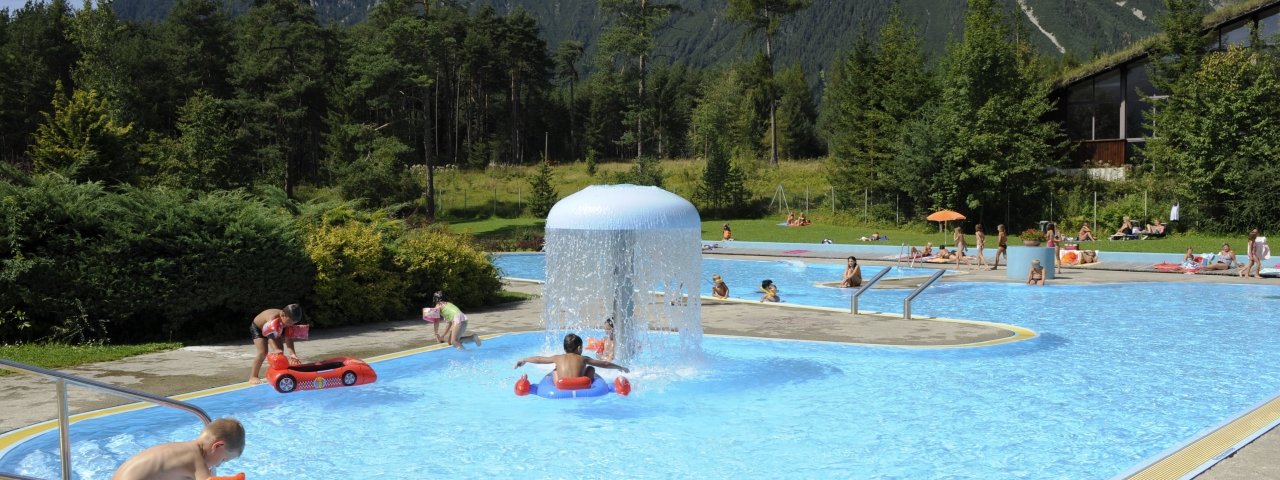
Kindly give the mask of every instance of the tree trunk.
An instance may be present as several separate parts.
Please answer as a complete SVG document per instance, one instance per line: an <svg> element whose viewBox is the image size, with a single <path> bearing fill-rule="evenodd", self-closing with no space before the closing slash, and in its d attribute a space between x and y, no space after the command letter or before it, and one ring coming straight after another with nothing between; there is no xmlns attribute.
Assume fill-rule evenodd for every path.
<svg viewBox="0 0 1280 480"><path fill-rule="evenodd" d="M776 122L776 99L775 88L773 79L774 73L771 44L771 37L766 30L765 38L766 40L766 58L768 66L769 82L767 92L769 96L770 147L770 164L775 167L778 165L778 158Z"/></svg>
<svg viewBox="0 0 1280 480"><path fill-rule="evenodd" d="M645 101L645 62L646 56L642 54L639 58L639 64L638 75L639 77L638 88L636 126L636 159L643 157L643 116L646 102Z"/></svg>
<svg viewBox="0 0 1280 480"><path fill-rule="evenodd" d="M423 108L423 148L426 170L427 187L425 193L427 223L434 223L436 219L436 207L434 191L433 137L432 128L432 115L428 101L429 87L423 86L421 91Z"/></svg>

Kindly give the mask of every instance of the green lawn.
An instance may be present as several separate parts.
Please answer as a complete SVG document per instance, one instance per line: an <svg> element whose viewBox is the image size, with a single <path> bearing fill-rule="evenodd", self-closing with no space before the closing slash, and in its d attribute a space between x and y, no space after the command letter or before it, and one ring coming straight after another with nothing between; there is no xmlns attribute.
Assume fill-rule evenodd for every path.
<svg viewBox="0 0 1280 480"><path fill-rule="evenodd" d="M729 222L735 240L744 241L797 243L819 243L824 239L830 239L836 244L921 245L927 242L952 244L951 233L939 233L936 223L929 226L886 228L834 225L819 223L804 227L785 227L777 225L786 219L780 215L774 218L758 219L710 220L702 222L702 239L717 242L721 239L721 225ZM1082 243L1083 248L1107 251L1169 253L1182 254L1189 245L1197 253L1217 252L1224 242L1230 243L1235 250L1242 251L1243 239L1217 235L1175 234L1165 238L1133 241L1116 241L1102 240ZM543 219L522 217L518 218L490 218L481 220L450 223L452 231L470 233L479 237L501 237L508 234L521 235L531 230L541 230L546 223ZM863 242L858 239L876 232L890 239L886 242ZM988 232L988 245L995 246L994 228ZM970 226L966 226L969 232L965 240L971 245L975 242ZM1009 237L1011 245L1021 243L1015 231Z"/></svg>
<svg viewBox="0 0 1280 480"><path fill-rule="evenodd" d="M0 345L0 358L52 369L66 368L82 364L115 360L131 356L180 348L182 344L174 342L162 342L131 345L76 345L44 343L36 343ZM0 369L0 376L12 373L7 369Z"/></svg>
<svg viewBox="0 0 1280 480"><path fill-rule="evenodd" d="M778 226L786 219L780 218L718 221L703 221L702 226L702 239L710 241L720 241L722 224L729 223L736 241L803 243L819 243L825 238L839 244L913 245L920 246L927 242L952 244L952 234L939 232L935 224L930 231L919 229L853 227L816 224L804 227L790 227ZM1081 242L1083 248L1107 251L1168 253L1183 253L1190 245L1196 253L1218 252L1224 242L1232 244L1233 249L1240 251L1245 239L1216 236L1175 234L1165 238L1131 241L1111 241L1104 239L1099 241ZM865 242L858 239L868 237L877 232L888 237L889 241ZM1021 244L1016 232L1012 232L1008 241L1012 244ZM988 234L988 246L995 246L994 228ZM976 240L970 232L966 237L966 242L972 246Z"/></svg>

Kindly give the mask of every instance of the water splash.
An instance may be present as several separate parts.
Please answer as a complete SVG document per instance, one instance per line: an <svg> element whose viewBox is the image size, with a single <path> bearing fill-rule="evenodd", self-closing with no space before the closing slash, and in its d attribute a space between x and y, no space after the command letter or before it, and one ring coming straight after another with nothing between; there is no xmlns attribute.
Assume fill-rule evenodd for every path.
<svg viewBox="0 0 1280 480"><path fill-rule="evenodd" d="M616 362L677 363L700 352L701 337L699 284L701 277L700 218L690 202L660 188L629 185L591 186L560 201L548 215L546 233L546 270L544 323L548 351L559 351L564 334L604 329L606 319L614 319Z"/></svg>

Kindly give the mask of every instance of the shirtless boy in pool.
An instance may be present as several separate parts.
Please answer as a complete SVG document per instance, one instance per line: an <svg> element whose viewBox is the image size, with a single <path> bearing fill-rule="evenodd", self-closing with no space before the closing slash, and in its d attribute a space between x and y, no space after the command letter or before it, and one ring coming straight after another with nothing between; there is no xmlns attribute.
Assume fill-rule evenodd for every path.
<svg viewBox="0 0 1280 480"><path fill-rule="evenodd" d="M540 364L555 364L553 380L558 382L561 378L588 377L595 377L595 367L620 370L625 373L630 373L628 368L607 361L599 360L582 355L583 347L582 339L575 334L571 333L564 337L563 346L566 353L552 356L536 356L528 357L517 362L514 368L518 368L527 363Z"/></svg>

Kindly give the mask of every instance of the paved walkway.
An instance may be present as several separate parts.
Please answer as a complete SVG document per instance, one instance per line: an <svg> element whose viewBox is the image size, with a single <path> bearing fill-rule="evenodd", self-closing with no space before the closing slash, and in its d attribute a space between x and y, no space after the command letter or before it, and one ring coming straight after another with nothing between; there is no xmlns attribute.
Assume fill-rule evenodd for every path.
<svg viewBox="0 0 1280 480"><path fill-rule="evenodd" d="M883 345L924 346L950 346L1007 340L1018 333L990 324L927 319L905 320L888 316L852 315L848 313L745 302L704 300L701 314L705 332L713 334L820 340ZM245 381L253 349L243 341L216 345L195 346L79 367L67 372L158 394L173 395ZM299 344L301 356L313 359L339 355L369 357L435 343L427 326L418 319L315 331L311 340ZM0 433L54 418L56 411L52 382L24 375L9 375L0 378ZM1229 479L1280 478L1280 467L1274 459L1280 457L1280 432L1271 431L1197 478L1206 479ZM482 334L541 330L542 299L538 298L467 313L472 320L472 330ZM1234 277L1101 271L1067 268L1053 283L1083 284L1144 281L1242 282ZM72 411L83 412L116 405L124 402L70 386ZM949 278L955 281L1007 281L1004 271L961 270L963 274ZM540 295L541 284L514 282L507 286L511 290ZM815 261L841 262L841 255L811 256ZM774 252L732 252L740 256ZM866 260L873 265L894 263Z"/></svg>

